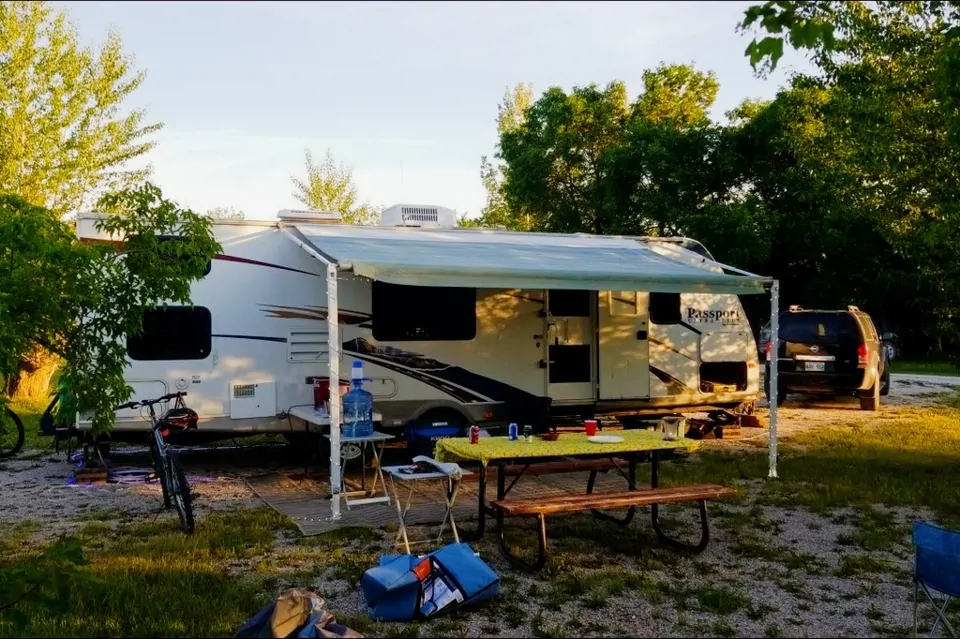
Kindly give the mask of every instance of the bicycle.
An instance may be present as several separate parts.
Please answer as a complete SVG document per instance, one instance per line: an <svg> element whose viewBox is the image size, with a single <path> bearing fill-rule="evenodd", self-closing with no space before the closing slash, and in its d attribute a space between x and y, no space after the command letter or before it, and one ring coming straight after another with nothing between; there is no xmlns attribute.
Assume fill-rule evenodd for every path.
<svg viewBox="0 0 960 639"><path fill-rule="evenodd" d="M150 442L150 450L155 471L159 477L163 493L164 508L169 509L172 505L177 509L182 529L188 533L193 533L195 526L190 488L178 456L168 449L165 438L171 430L185 430L196 425L196 414L185 406L182 399L188 393L178 392L155 399L125 404L117 409L143 407L148 408L152 424ZM158 404L167 402L172 399L176 400L174 407L166 412L158 418L154 407Z"/></svg>
<svg viewBox="0 0 960 639"><path fill-rule="evenodd" d="M4 405L0 407L0 459L12 457L18 453L23 447L25 439L25 433L23 424L18 415L9 408L9 406Z"/></svg>

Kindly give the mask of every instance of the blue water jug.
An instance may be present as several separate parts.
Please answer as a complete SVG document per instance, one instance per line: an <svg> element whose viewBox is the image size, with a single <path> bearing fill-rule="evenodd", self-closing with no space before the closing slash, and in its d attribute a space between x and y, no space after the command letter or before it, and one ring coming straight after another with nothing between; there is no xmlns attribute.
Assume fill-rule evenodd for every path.
<svg viewBox="0 0 960 639"><path fill-rule="evenodd" d="M343 396L343 436L348 437L369 437L374 433L373 410L373 396L370 392L363 390L362 385L364 380L362 362L354 361L351 372L351 380L352 388Z"/></svg>

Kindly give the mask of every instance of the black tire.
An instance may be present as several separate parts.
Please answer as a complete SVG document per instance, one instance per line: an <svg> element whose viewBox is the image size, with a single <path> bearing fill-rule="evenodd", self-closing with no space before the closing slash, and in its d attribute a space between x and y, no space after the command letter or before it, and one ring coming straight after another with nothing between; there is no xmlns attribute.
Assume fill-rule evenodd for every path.
<svg viewBox="0 0 960 639"><path fill-rule="evenodd" d="M171 499L178 513L182 530L187 533L193 533L195 529L194 516L192 506L192 495L181 464L177 455L171 451L167 453L167 462L169 471L170 491Z"/></svg>
<svg viewBox="0 0 960 639"><path fill-rule="evenodd" d="M777 407L781 406L785 403L787 394L785 388L782 384L778 384L777 403ZM770 372L769 365L765 368L764 383L764 391L765 395L769 400L770 394L769 386Z"/></svg>
<svg viewBox="0 0 960 639"><path fill-rule="evenodd" d="M163 501L165 509L170 509L173 504L171 499L169 486L166 469L164 468L163 459L157 449L157 444L154 436L152 432L149 441L150 452L153 466L162 487Z"/></svg>
<svg viewBox="0 0 960 639"><path fill-rule="evenodd" d="M891 388L890 370L888 365L884 371L880 393L881 396L888 396L890 392Z"/></svg>
<svg viewBox="0 0 960 639"><path fill-rule="evenodd" d="M0 459L12 457L18 453L23 447L25 439L25 434L23 424L18 415L12 411L9 407L4 407L2 412L0 412Z"/></svg>

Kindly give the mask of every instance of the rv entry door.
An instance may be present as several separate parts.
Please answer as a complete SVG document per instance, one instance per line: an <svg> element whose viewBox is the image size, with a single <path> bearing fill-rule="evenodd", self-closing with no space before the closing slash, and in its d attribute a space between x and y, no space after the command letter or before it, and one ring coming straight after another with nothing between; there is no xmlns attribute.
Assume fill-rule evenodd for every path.
<svg viewBox="0 0 960 639"><path fill-rule="evenodd" d="M649 317L648 308L649 294L645 292L627 291L605 291L600 293L598 309L599 371L599 399L604 400L614 400L648 398L650 393L648 326Z"/></svg>
<svg viewBox="0 0 960 639"><path fill-rule="evenodd" d="M595 401L594 350L595 333L593 329L597 295L591 291L567 290L551 290L546 292L545 335L545 352L547 367L547 394L556 403L582 403Z"/></svg>

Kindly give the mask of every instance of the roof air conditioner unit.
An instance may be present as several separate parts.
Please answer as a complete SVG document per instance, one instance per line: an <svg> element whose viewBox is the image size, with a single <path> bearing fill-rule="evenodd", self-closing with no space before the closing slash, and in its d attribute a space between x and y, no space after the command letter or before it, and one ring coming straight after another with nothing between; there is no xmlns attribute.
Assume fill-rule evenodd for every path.
<svg viewBox="0 0 960 639"><path fill-rule="evenodd" d="M285 222L318 223L337 224L343 222L342 214L335 212L330 212L311 210L296 210L284 209L277 212L277 218Z"/></svg>
<svg viewBox="0 0 960 639"><path fill-rule="evenodd" d="M381 226L395 226L441 228L453 228L457 226L457 217L456 212L449 208L433 205L422 205L398 204L385 209L381 215Z"/></svg>

